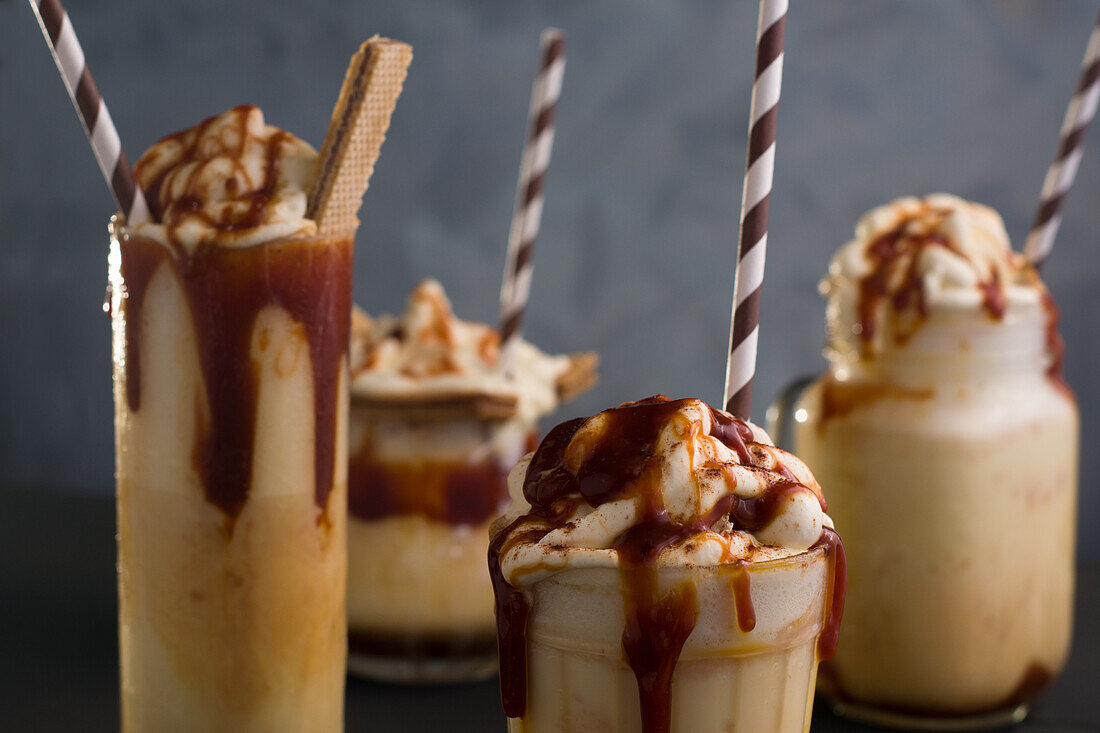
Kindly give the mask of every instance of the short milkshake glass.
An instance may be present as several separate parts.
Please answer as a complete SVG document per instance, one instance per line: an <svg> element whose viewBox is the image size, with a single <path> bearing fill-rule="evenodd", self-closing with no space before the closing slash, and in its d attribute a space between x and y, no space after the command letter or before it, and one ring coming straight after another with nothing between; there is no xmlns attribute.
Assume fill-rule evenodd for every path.
<svg viewBox="0 0 1100 733"><path fill-rule="evenodd" d="M656 397L560 425L511 474L512 509L494 525L489 563L496 593L503 704L512 733L554 733L579 730L607 733L683 733L702 730L809 731L817 663L832 655L844 602L844 550L823 511L820 488L799 459L773 448L762 431L694 400L670 401Z"/></svg>
<svg viewBox="0 0 1100 733"><path fill-rule="evenodd" d="M484 679L495 673L497 665L492 589L485 568L488 527L508 503L507 477L511 467L536 444L536 420L594 382L595 355L549 356L522 341L514 379L505 379L497 365L498 337L489 326L456 319L440 285L427 280L414 289L403 317L373 319L357 312L353 332L353 377L349 431L349 574L348 583L349 671L367 678L401 682L438 683Z"/></svg>
<svg viewBox="0 0 1100 733"><path fill-rule="evenodd" d="M896 202L867 216L854 246L884 257L853 283L841 254L827 280L831 340L828 371L792 401L792 447L830 487L830 515L843 526L850 555L848 599L844 632L836 658L822 668L821 687L839 713L881 724L917 728L992 727L1023 719L1028 705L1063 668L1071 636L1074 578L1078 427L1077 403L1060 376L1061 345L1056 333L1056 310L1034 272L1011 252L998 216L986 208L942 195ZM896 295L908 288L919 289L925 311L909 312ZM915 256L909 279L884 277L884 270L903 264L905 247ZM959 267L957 282L942 276Z"/></svg>
<svg viewBox="0 0 1100 733"><path fill-rule="evenodd" d="M483 679L496 672L496 646L491 593L484 567L489 522L498 515L507 496L507 471L532 446L534 426L514 421L432 414L420 405L392 405L386 410L352 400L350 423L352 452L349 468L349 671L370 678L411 682L441 682Z"/></svg>
<svg viewBox="0 0 1100 733"><path fill-rule="evenodd" d="M286 212L304 208L304 174L315 153L302 141L264 124L259 109L243 106L159 143L138 163L137 174L161 223L128 228L118 219L111 227L111 296L115 387L122 729L126 731L315 731L342 731L345 643L347 357L353 232L329 238L312 235L310 222ZM247 205L225 194L226 160L246 167L283 164L279 191L251 191L246 178L235 182ZM175 210L173 174L189 176L186 215ZM301 164L303 181L288 179ZM270 152L254 160L256 148Z"/></svg>

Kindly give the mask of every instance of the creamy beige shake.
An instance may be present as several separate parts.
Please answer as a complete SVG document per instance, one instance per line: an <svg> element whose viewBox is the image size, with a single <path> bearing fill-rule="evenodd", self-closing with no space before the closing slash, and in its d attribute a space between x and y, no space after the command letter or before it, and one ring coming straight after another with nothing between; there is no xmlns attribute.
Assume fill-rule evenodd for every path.
<svg viewBox="0 0 1100 733"><path fill-rule="evenodd" d="M503 706L512 732L537 733L573 731L655 733L732 730L808 732L818 660L832 655L843 605L844 553L826 510L822 490L802 460L774 447L764 431L694 399L672 400L659 396L560 424L510 474L512 505L494 525L489 560L496 598Z"/></svg>
<svg viewBox="0 0 1100 733"><path fill-rule="evenodd" d="M506 506L508 470L536 444L536 421L595 382L595 355L552 356L523 341L518 344L515 374L506 378L498 366L499 336L490 326L457 319L440 284L428 279L414 289L402 316L371 318L358 311L353 318L349 486L349 574L348 585L349 669L373 678L413 681L452 681L489 676L497 669L492 591L485 569L489 524Z"/></svg>
<svg viewBox="0 0 1100 733"><path fill-rule="evenodd" d="M854 240L837 252L822 287L828 298L829 370L802 395L794 410L793 447L830 489L830 514L845 531L850 578L844 631L836 658L822 668L822 687L843 712L893 725L949 727L964 723L994 725L1022 717L1028 704L1063 667L1071 634L1078 432L1077 404L1060 376L1061 345L1056 330L1057 313L1036 272L1011 250L1001 219L992 209L943 194L898 200L868 213L859 223Z"/></svg>
<svg viewBox="0 0 1100 733"><path fill-rule="evenodd" d="M155 223L112 226L111 275L116 417L122 724L124 731L342 731L345 646L347 348L349 335L352 234L319 238L314 222L305 217L307 191L315 175L318 154L305 142L266 123L258 107L238 107L157 143L140 159L135 173L149 200Z"/></svg>

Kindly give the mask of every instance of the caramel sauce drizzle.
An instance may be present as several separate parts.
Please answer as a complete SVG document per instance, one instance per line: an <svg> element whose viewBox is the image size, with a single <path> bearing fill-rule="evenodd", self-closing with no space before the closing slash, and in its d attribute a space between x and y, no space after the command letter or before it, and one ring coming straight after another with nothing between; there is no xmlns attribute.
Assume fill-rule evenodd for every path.
<svg viewBox="0 0 1100 733"><path fill-rule="evenodd" d="M921 321L928 317L929 310L918 270L921 251L929 247L941 247L959 253L947 238L935 232L914 233L906 231L910 221L906 219L893 229L876 237L867 248L866 253L872 264L872 270L858 282L857 314L861 340L866 344L872 340L876 331L876 317L883 303L888 302L901 319L895 337L898 343L905 343L912 335ZM983 307L993 320L1002 320L1007 307L1004 286L995 270L990 279L978 284L983 297ZM899 282L896 277L898 270L904 271ZM946 216L951 212L938 212Z"/></svg>
<svg viewBox="0 0 1100 733"><path fill-rule="evenodd" d="M1051 359L1046 372L1047 376L1056 387L1072 401L1077 401L1065 380L1064 374L1065 344L1058 327L1060 319L1060 310L1052 297L1044 289L1042 300L1042 304L1046 318L1045 330L1047 349Z"/></svg>
<svg viewBox="0 0 1100 733"><path fill-rule="evenodd" d="M453 525L480 525L501 514L508 502L507 478L511 467L492 456L473 463L454 460L390 461L378 456L368 435L349 461L348 478L349 514L363 521L376 521L394 516L420 516L432 521ZM534 450L539 442L533 431L527 438L526 453Z"/></svg>
<svg viewBox="0 0 1100 733"><path fill-rule="evenodd" d="M163 188L169 175L181 165L165 167L145 188L151 213L167 229L169 241L177 244L176 231L188 219L199 219L204 226L220 233L228 233L255 228L263 223L269 203L275 194L279 175L279 153L283 144L294 138L290 133L280 130L272 134L266 143L264 173L261 185L251 191L242 191L226 199L226 203L243 202L248 205L243 215L234 214L235 206L224 206L221 218L214 218L203 209L203 200L195 190L195 184L210 159L194 166L186 176L184 187L193 192L176 199L170 212L162 198ZM177 142L183 149L179 156L182 161L200 161L200 145L209 129L221 116L206 119L194 127L163 138L158 144ZM225 150L216 160L223 161L227 158L235 161L236 172L243 173L243 166L240 161L245 151L247 118L254 107L242 104L225 113L235 115L237 146L234 150ZM233 194L237 185L236 177L226 179L226 194ZM134 171L139 180L144 180L143 169L148 163L141 159ZM174 179L172 185L179 185Z"/></svg>
<svg viewBox="0 0 1100 733"><path fill-rule="evenodd" d="M161 264L171 267L183 287L192 316L206 396L197 424L193 462L203 482L206 499L223 511L229 520L235 519L247 501L252 469L258 393L258 374L249 354L255 317L268 305L283 308L303 329L309 349L314 399L315 501L324 520L334 475L339 372L346 357L350 324L352 247L351 239L321 245L305 242L269 243L238 249L208 245L189 255L178 249L174 255L159 242L129 235L120 242L122 276L127 295L124 304L127 333L126 352L126 390L129 409L137 413L141 407L142 315L147 287Z"/></svg>
<svg viewBox="0 0 1100 733"><path fill-rule="evenodd" d="M940 246L959 253L948 239L934 232L919 233L905 232L910 220L905 220L892 230L879 235L867 248L867 255L872 263L872 270L858 282L857 317L861 341L865 346L870 343L876 333L876 316L882 304L888 300L900 319L894 340L904 345L928 315L929 310L917 270L920 252L927 247ZM1046 373L1052 382L1068 395L1073 396L1063 378L1064 344L1058 330L1059 310L1034 271L1028 268L1034 283L1042 292L1042 302L1046 317L1046 340L1051 362ZM982 295L982 307L993 321L1003 321L1008 306L1005 288L998 271L994 270L988 280L979 282L977 286ZM895 281L894 275L899 268L905 268L899 285ZM950 211L937 212L946 217Z"/></svg>
<svg viewBox="0 0 1100 733"><path fill-rule="evenodd" d="M202 480L206 499L225 514L229 531L248 499L256 429L258 374L250 356L252 331L259 312L271 305L285 310L303 329L312 368L314 407L314 499L319 510L318 523L326 523L328 498L333 486L339 374L347 354L350 325L353 241L351 237L329 242L313 242L290 239L234 249L204 242L191 253L180 245L175 231L188 218L198 217L218 232L236 231L261 225L278 179L279 147L290 135L281 131L268 142L264 183L257 191L242 194L250 204L245 216L215 220L201 210L201 201L194 197L180 199L164 223L170 245L132 234L120 237L121 269L124 290L126 399L131 412L141 410L143 313L148 286L161 265L170 267L185 293L194 326L206 396L205 405L198 405L193 463ZM167 173L162 173L146 189L153 214L159 218L165 213L159 195ZM191 145L184 152L185 159L195 158L202 133L215 118L210 118L199 125ZM248 106L234 108L243 145ZM195 129L165 138L181 140Z"/></svg>

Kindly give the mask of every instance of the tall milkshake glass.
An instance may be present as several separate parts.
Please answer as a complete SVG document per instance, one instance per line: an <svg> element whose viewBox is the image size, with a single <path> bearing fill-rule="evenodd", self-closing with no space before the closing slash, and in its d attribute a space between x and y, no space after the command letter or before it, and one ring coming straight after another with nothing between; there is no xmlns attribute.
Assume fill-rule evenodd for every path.
<svg viewBox="0 0 1100 733"><path fill-rule="evenodd" d="M137 174L159 222L130 228L120 219L111 224L111 292L116 419L122 716L124 731L342 731L345 642L347 367L353 232L321 238L305 215L305 188L313 176L317 154L302 141L265 123L259 108L240 107L157 143L138 163Z"/></svg>

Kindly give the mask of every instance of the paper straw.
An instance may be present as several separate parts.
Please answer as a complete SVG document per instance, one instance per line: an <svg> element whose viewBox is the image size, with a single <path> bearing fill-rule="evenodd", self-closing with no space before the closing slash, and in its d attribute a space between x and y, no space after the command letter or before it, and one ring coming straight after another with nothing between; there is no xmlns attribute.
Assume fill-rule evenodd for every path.
<svg viewBox="0 0 1100 733"><path fill-rule="evenodd" d="M787 0L761 0L759 8L754 84L752 88L747 162L744 180L729 346L723 402L727 411L747 420L749 416L758 338L759 306L764 269L769 205L774 169L777 109L781 88L785 23L788 6Z"/></svg>
<svg viewBox="0 0 1100 733"><path fill-rule="evenodd" d="M132 225L149 219L149 211L143 193L136 183L133 171L122 149L120 138L85 60L85 56L69 17L59 0L28 0L35 13L70 97L83 124L94 154L121 212L125 214L128 223Z"/></svg>
<svg viewBox="0 0 1100 733"><path fill-rule="evenodd" d="M1047 172L1041 191L1040 202L1024 248L1025 258L1037 268L1041 266L1051 251L1061 222L1061 208L1063 200L1073 183L1083 154L1083 139L1089 124L1095 115L1100 97L1100 16L1089 38L1078 84L1068 106L1061 130L1059 144L1053 161Z"/></svg>
<svg viewBox="0 0 1100 733"><path fill-rule="evenodd" d="M544 200L543 189L554 141L554 116L561 91L565 62L565 35L561 30L551 28L543 31L541 38L539 68L533 84L528 120L528 132L522 156L514 212L511 225L501 292L500 357L503 371L511 377L515 366L515 348L520 339L524 313L529 296L533 265L534 246L539 232Z"/></svg>

